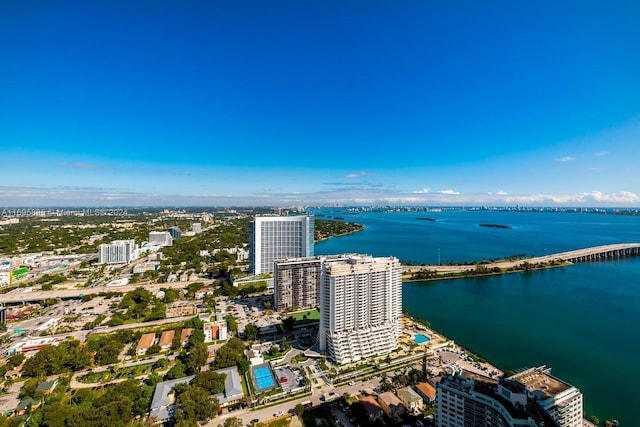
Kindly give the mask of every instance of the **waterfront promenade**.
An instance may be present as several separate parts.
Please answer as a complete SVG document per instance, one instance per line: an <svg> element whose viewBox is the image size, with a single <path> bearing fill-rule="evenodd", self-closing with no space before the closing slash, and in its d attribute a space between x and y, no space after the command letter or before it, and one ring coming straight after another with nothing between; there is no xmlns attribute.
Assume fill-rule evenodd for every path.
<svg viewBox="0 0 640 427"><path fill-rule="evenodd" d="M483 262L481 265L487 270L498 268L503 272L512 269L522 268L526 265L552 266L558 263L567 263L586 262L613 259L621 257L634 256L640 255L640 243L620 243L586 248L570 251L537 257L525 258L513 260L504 260L489 262ZM410 266L403 266L403 275L408 275L415 272L428 270L437 272L437 274L448 274L463 273L477 268L477 264L463 264L459 265L432 265ZM486 274L492 274L488 270Z"/></svg>

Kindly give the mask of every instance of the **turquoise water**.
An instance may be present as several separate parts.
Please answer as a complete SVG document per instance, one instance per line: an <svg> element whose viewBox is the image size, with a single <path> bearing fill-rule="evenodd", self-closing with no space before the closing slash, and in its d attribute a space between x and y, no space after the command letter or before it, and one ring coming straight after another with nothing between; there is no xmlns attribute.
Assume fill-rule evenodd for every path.
<svg viewBox="0 0 640 427"><path fill-rule="evenodd" d="M257 368L254 369L254 374L256 381L258 390L263 390L274 386L275 385L273 377L269 368L265 366Z"/></svg>
<svg viewBox="0 0 640 427"><path fill-rule="evenodd" d="M421 344L429 341L429 338L422 334L416 334L414 337L414 342L418 344Z"/></svg>
<svg viewBox="0 0 640 427"><path fill-rule="evenodd" d="M403 306L413 314L429 320L434 328L486 358L503 369L514 369L544 364L552 367L552 373L581 389L585 396L585 409L588 415L597 415L600 419L617 418L623 426L636 425L634 406L640 381L638 327L640 323L640 256L603 262L585 263L554 269L498 276L404 284L403 289ZM316 254L352 252L367 253L377 256L395 256L406 262L437 263L439 251L441 263L499 258L516 254L541 255L605 244L640 241L640 217L591 214L476 211L449 211L440 213L367 213L345 216L346 220L363 223L366 229L359 233L329 240L316 245ZM513 227L508 229L480 227L481 223L503 224ZM417 217L430 217L437 221L419 221Z"/></svg>

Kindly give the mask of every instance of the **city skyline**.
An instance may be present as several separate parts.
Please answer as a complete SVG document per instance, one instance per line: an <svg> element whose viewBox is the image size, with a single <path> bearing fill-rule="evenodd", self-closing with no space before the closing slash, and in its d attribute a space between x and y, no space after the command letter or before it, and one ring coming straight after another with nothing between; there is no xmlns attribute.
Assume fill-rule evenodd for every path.
<svg viewBox="0 0 640 427"><path fill-rule="evenodd" d="M486 205L640 207L640 184L636 162L640 154L640 57L637 53L640 31L636 22L640 5L631 1L607 5L599 2L451 3L446 4L365 2L308 4L296 2L172 3L115 1L106 5L67 1L46 5L28 1L0 5L0 53L6 62L0 71L0 207L86 206L148 206L399 205Z"/></svg>

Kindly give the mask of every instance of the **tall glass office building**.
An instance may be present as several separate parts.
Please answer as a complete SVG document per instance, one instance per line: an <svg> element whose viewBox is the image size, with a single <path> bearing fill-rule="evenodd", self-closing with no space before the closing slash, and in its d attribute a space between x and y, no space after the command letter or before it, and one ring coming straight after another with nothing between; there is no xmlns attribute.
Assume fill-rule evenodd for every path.
<svg viewBox="0 0 640 427"><path fill-rule="evenodd" d="M314 248L314 217L310 215L300 216L277 217L273 216L256 216L250 225L249 237L250 247L250 269L254 274L269 273L274 272L274 260L278 259L308 257L313 256Z"/></svg>

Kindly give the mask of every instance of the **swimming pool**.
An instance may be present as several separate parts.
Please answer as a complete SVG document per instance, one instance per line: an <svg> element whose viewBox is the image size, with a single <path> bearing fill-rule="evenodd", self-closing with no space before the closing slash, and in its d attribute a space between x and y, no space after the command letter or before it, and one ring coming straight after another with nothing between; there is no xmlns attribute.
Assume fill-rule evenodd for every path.
<svg viewBox="0 0 640 427"><path fill-rule="evenodd" d="M426 336L422 334L416 334L414 337L414 339L415 343L420 344L424 343L429 341L429 338Z"/></svg>

